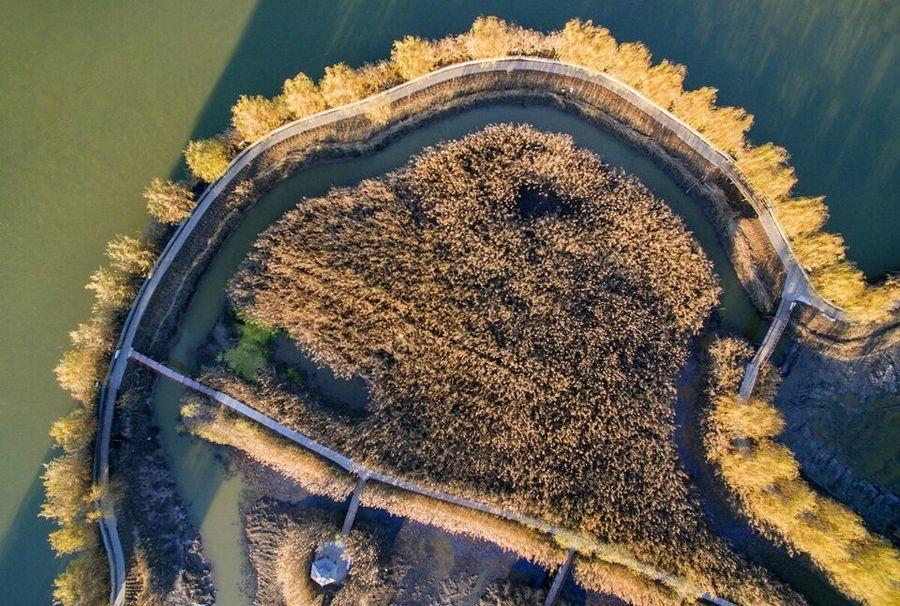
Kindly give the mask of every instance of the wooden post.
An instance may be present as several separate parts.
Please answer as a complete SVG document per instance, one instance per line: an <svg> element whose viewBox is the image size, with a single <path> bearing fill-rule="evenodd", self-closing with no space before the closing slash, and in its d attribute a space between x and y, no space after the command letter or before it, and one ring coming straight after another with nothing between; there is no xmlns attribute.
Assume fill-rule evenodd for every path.
<svg viewBox="0 0 900 606"><path fill-rule="evenodd" d="M353 493L344 522L342 532L342 539L346 541L354 523L360 500L367 478L366 472L361 472L356 486Z"/></svg>
<svg viewBox="0 0 900 606"><path fill-rule="evenodd" d="M564 561L557 571L544 603L544 606L552 606L555 602L567 577L572 564L575 552L574 548L569 548Z"/></svg>

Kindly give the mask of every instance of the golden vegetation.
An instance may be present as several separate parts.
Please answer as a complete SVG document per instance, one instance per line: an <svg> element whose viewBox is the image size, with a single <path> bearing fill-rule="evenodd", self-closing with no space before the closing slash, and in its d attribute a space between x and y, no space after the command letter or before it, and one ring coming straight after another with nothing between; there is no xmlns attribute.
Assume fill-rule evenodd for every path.
<svg viewBox="0 0 900 606"><path fill-rule="evenodd" d="M884 539L868 531L859 517L845 506L813 491L800 476L798 463L790 450L774 440L784 427L784 420L766 394L744 403L736 394L740 379L742 365L750 356L750 347L735 339L721 339L712 346L708 394L713 404L706 438L709 458L718 466L724 479L753 523L773 539L782 540L792 549L808 555L845 594L866 604L896 604L900 598L900 554ZM766 382L777 381L777 371L769 367Z"/></svg>
<svg viewBox="0 0 900 606"><path fill-rule="evenodd" d="M579 19L569 20L562 30L546 34L518 27L494 16L478 17L468 32L434 41L408 36L394 43L390 59L354 69L343 63L328 67L317 85L304 73L286 81L282 95L271 100L242 96L233 109L233 123L245 143L254 141L285 122L357 100L443 66L467 60L517 55L543 56L605 72L633 87L692 126L723 151L732 155L751 188L770 203L802 264L809 268L813 285L823 297L843 308L852 320L866 323L885 322L894 317L900 300L900 288L893 278L878 287L868 286L862 273L844 258L844 246L841 237L820 232L828 215L820 198L789 198L797 180L786 150L771 143L753 147L746 138L754 117L741 108L716 106L717 89L707 86L690 92L683 89L686 67L664 60L654 65L650 51L640 42L618 43L607 29ZM196 177L209 182L221 175L235 149L219 139L192 142L185 154ZM375 124L385 123L392 116L377 106L369 116Z"/></svg>
<svg viewBox="0 0 900 606"><path fill-rule="evenodd" d="M147 275L155 260L155 248L149 237L117 236L105 249L110 264L95 271L87 287L95 295L92 318L69 333L72 346L62 357L55 370L58 384L78 402L78 406L66 416L53 423L50 434L64 453L46 464L42 478L45 491L45 499L40 515L55 521L60 527L48 536L52 548L59 554L78 554L56 581L55 597L65 606L97 603L95 596L105 594L106 561L99 549L97 521L103 514L98 505L101 496L100 487L92 483L93 449L97 425L97 399L99 385L104 376L114 344L119 321L125 308L130 304L140 279ZM166 186L154 187L156 192L165 195Z"/></svg>
<svg viewBox="0 0 900 606"><path fill-rule="evenodd" d="M636 606L667 606L696 603L695 599L690 599L680 595L671 588L621 565L595 558L576 558L574 566L574 575L577 582L587 589L617 596Z"/></svg>
<svg viewBox="0 0 900 606"><path fill-rule="evenodd" d="M672 443L671 390L692 339L715 304L718 292L709 262L671 211L631 178L607 169L591 153L574 148L569 137L540 133L529 127L496 126L424 153L399 172L301 204L262 236L232 283L228 296L240 311L266 325L282 328L320 361L345 375L359 373L371 381L374 392L371 414L353 423L265 377L254 386L215 378L213 384L303 432L369 465L459 494L521 510L608 541L625 543L642 557L669 570L690 571L724 591L744 591L746 567L709 534L689 495ZM778 592L761 581L747 591Z"/></svg>
<svg viewBox="0 0 900 606"><path fill-rule="evenodd" d="M162 223L172 224L177 223L189 216L195 205L193 193L182 185L170 181L166 181L156 178L151 181L143 194L147 204L148 213L154 218Z"/></svg>
<svg viewBox="0 0 900 606"><path fill-rule="evenodd" d="M426 74L434 69L437 62L435 49L431 43L415 36L407 36L401 40L394 41L391 56L391 62L395 65L400 77L406 80L410 80Z"/></svg>
<svg viewBox="0 0 900 606"><path fill-rule="evenodd" d="M106 557L100 550L90 550L72 559L68 566L54 581L53 597L64 606L98 606L105 603L108 599L108 566Z"/></svg>
<svg viewBox="0 0 900 606"><path fill-rule="evenodd" d="M292 119L297 119L320 112L326 108L325 100L313 81L306 74L301 73L294 77L284 82L281 98Z"/></svg>
<svg viewBox="0 0 900 606"><path fill-rule="evenodd" d="M226 141L221 138L212 138L196 141L190 141L184 151L185 160L190 170L198 179L210 183L214 181L224 174L233 155L232 146Z"/></svg>
<svg viewBox="0 0 900 606"><path fill-rule="evenodd" d="M261 96L252 96L242 95L231 109L232 115L232 125L244 142L251 143L261 138L271 131L285 123L293 115L282 98L271 100Z"/></svg>
<svg viewBox="0 0 900 606"><path fill-rule="evenodd" d="M296 482L311 493L341 500L347 497L353 490L355 483L348 474L286 440L268 431L258 424L241 417L230 414L223 409L210 407L201 397L193 396L186 401L181 411L184 424L190 431L209 441L242 449L251 457L275 469Z"/></svg>

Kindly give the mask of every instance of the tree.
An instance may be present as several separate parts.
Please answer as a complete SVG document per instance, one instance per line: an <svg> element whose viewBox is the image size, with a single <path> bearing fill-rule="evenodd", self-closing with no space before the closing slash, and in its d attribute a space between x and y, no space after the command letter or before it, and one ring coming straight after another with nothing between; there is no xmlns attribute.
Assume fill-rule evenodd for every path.
<svg viewBox="0 0 900 606"><path fill-rule="evenodd" d="M562 31L558 45L558 56L562 61L584 66L600 71L607 71L615 61L617 49L617 43L606 28L594 26L591 20L583 21L579 19L572 19L566 23Z"/></svg>
<svg viewBox="0 0 900 606"><path fill-rule="evenodd" d="M824 201L824 196L813 197L791 198L782 200L775 204L776 217L788 238L792 240L800 236L821 230L827 221L829 215L827 207Z"/></svg>
<svg viewBox="0 0 900 606"><path fill-rule="evenodd" d="M281 97L274 99L268 99L262 96L252 96L242 95L231 109L232 115L232 124L237 132L245 142L251 143L263 138L271 131L286 123L290 116L289 111L282 101Z"/></svg>
<svg viewBox="0 0 900 606"><path fill-rule="evenodd" d="M106 315L94 315L88 323L79 323L78 327L69 333L70 340L74 346L78 347L91 348L100 351L107 351L112 347L113 333L112 319Z"/></svg>
<svg viewBox="0 0 900 606"><path fill-rule="evenodd" d="M771 202L776 203L789 195L797 181L794 169L788 164L789 154L786 149L771 143L766 143L757 147L747 147L739 151L735 155L738 167L748 180L754 191Z"/></svg>
<svg viewBox="0 0 900 606"><path fill-rule="evenodd" d="M433 46L425 40L415 36L407 36L401 40L394 41L391 55L391 59L401 77L406 80L410 80L432 71L437 61Z"/></svg>
<svg viewBox="0 0 900 606"><path fill-rule="evenodd" d="M123 309L133 297L135 289L130 276L106 267L100 267L92 274L89 282L85 288L94 291L95 302L94 309L99 312L111 312Z"/></svg>
<svg viewBox="0 0 900 606"><path fill-rule="evenodd" d="M104 603L108 595L108 569L105 556L97 550L91 550L72 560L64 572L55 579L53 595L63 606L94 606Z"/></svg>
<svg viewBox="0 0 900 606"><path fill-rule="evenodd" d="M93 524L77 523L64 523L60 528L50 533L49 538L50 545L55 552L60 555L71 554L87 550L97 546L97 528Z"/></svg>
<svg viewBox="0 0 900 606"><path fill-rule="evenodd" d="M195 205L194 194L188 189L180 184L155 178L150 182L143 195L147 202L147 207L149 214L161 222L166 223L177 223L189 216Z"/></svg>
<svg viewBox="0 0 900 606"><path fill-rule="evenodd" d="M365 80L354 70L344 63L339 63L325 68L325 74L320 82L319 87L325 100L329 106L336 107L356 101L365 96L366 86Z"/></svg>
<svg viewBox="0 0 900 606"><path fill-rule="evenodd" d="M474 59L490 58L506 56L512 46L512 36L508 23L494 16L481 16L476 19L471 28L465 36L465 44L469 56Z"/></svg>
<svg viewBox="0 0 900 606"><path fill-rule="evenodd" d="M89 498L91 491L91 476L90 453L85 450L75 453L68 453L51 461L44 466L44 472L41 476L44 484L46 499L41 508L40 517L53 519L63 524L75 522L83 519L90 505Z"/></svg>
<svg viewBox="0 0 900 606"><path fill-rule="evenodd" d="M118 235L107 244L106 255L110 259L112 268L126 274L141 275L147 275L152 267L157 255L136 237L124 235Z"/></svg>
<svg viewBox="0 0 900 606"><path fill-rule="evenodd" d="M650 71L651 59L650 51L642 43L636 42L622 43L618 48L613 64L608 69L609 73L630 86L638 87Z"/></svg>
<svg viewBox="0 0 900 606"><path fill-rule="evenodd" d="M664 60L650 69L640 84L639 89L650 99L668 111L684 92L683 84L687 71L686 66Z"/></svg>
<svg viewBox="0 0 900 606"><path fill-rule="evenodd" d="M55 369L56 378L59 385L78 401L87 406L91 405L97 392L95 381L102 375L104 363L104 357L102 352L92 348L82 347L76 347L65 352Z"/></svg>
<svg viewBox="0 0 900 606"><path fill-rule="evenodd" d="M224 174L231 159L231 147L224 141L218 138L190 141L184 152L185 159L191 171L198 179L210 183L214 181Z"/></svg>
<svg viewBox="0 0 900 606"><path fill-rule="evenodd" d="M846 251L842 236L826 232L815 232L796 237L792 242L793 251L801 264L810 270L820 269L845 258Z"/></svg>
<svg viewBox="0 0 900 606"><path fill-rule="evenodd" d="M321 93L312 80L305 74L301 72L291 79L285 80L282 91L283 104L293 119L297 119L317 113L325 109L326 103Z"/></svg>
<svg viewBox="0 0 900 606"><path fill-rule="evenodd" d="M77 452L90 446L93 440L97 425L96 420L92 411L83 407L77 407L67 415L55 421L51 427L50 434L54 439L55 443L69 453Z"/></svg>

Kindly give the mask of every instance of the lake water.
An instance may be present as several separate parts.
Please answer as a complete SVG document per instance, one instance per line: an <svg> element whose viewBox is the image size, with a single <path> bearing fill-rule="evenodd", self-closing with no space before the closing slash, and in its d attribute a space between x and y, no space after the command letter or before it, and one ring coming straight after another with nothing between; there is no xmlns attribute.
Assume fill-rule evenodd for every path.
<svg viewBox="0 0 900 606"><path fill-rule="evenodd" d="M757 116L753 139L776 141L791 150L803 193L826 193L832 213L829 227L846 234L852 256L872 278L900 267L900 249L894 236L900 220L900 131L900 70L900 7L897 3L868 0L772 0L725 4L717 0L637 0L630 2L473 2L435 3L351 1L295 3L239 0L225 6L216 2L83 3L4 2L0 41L0 118L4 133L0 164L0 306L5 318L0 338L0 571L3 600L17 604L48 603L51 580L65 562L54 558L45 541L50 525L36 518L42 495L38 476L50 453L49 424L73 405L55 385L51 370L67 343L66 333L87 316L91 299L81 287L102 259L103 246L114 234L138 231L145 223L140 192L151 177L180 174L179 151L188 139L211 135L227 123L229 106L240 93L274 94L283 79L302 69L317 77L324 66L344 59L353 65L387 56L392 40L410 32L432 38L466 29L477 14L497 14L530 27L554 29L575 15L609 26L620 40L642 39L654 53L688 65L690 86L715 85L723 103L742 105ZM205 527L230 514L228 502L240 487L225 481L215 496L191 505Z"/></svg>

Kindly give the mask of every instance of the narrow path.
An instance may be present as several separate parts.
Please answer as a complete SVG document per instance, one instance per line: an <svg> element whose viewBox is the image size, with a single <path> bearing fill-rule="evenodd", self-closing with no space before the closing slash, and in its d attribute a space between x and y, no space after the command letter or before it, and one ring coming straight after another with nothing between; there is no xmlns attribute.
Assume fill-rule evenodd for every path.
<svg viewBox="0 0 900 606"><path fill-rule="evenodd" d="M563 563L557 571L547 595L543 606L553 606L558 596L569 573L574 559L575 551L572 547L567 550L566 558Z"/></svg>
<svg viewBox="0 0 900 606"><path fill-rule="evenodd" d="M104 514L99 523L103 542L109 560L110 580L110 605L120 606L124 603L126 570L113 504L106 495L109 478L109 451L116 400L129 358L118 354L130 351L148 305L171 265L209 209L243 169L272 147L300 134L364 114L370 107L381 107L386 102L394 102L439 84L473 75L503 72L533 72L562 75L601 87L643 112L682 141L723 173L752 205L767 236L788 274L796 273L803 278L795 298L836 319L844 318L842 312L816 294L809 284L808 278L795 260L787 240L774 217L768 202L753 193L731 158L717 149L694 129L632 88L609 75L585 68L548 59L529 57L504 57L469 61L445 67L365 99L304 118L275 129L263 139L245 148L232 160L223 176L209 186L199 198L195 209L189 218L182 222L157 259L149 277L144 281L122 326L115 354L110 363L100 395L98 408L99 428L95 448L93 481L104 490L99 505Z"/></svg>
<svg viewBox="0 0 900 606"><path fill-rule="evenodd" d="M799 279L796 273L790 273L785 281L778 309L762 342L751 361L747 366L739 390L739 396L744 403L749 400L755 387L761 367L771 355L780 339L790 320L791 313L795 307L798 295L798 289L802 289L803 282Z"/></svg>
<svg viewBox="0 0 900 606"><path fill-rule="evenodd" d="M348 515L351 524L363 487L366 481L374 481L457 506L493 515L534 529L556 538L565 545L575 543L578 547L569 547L573 558L576 551L583 551L587 555L604 552L608 553L613 545L598 542L571 530L549 524L540 519L429 488L392 476L374 471L263 414L249 406L224 393L211 388L170 368L163 364L132 349L126 357L160 376L202 394L236 412L259 423L275 433L323 457L360 478L354 491ZM632 557L620 552L615 558L615 562L626 566L650 578L673 587L704 601L723 606L734 606L731 602L711 595L692 586L682 579L652 568Z"/></svg>

